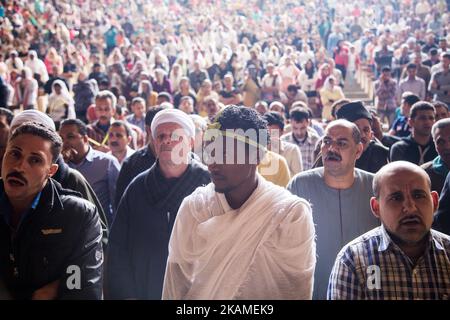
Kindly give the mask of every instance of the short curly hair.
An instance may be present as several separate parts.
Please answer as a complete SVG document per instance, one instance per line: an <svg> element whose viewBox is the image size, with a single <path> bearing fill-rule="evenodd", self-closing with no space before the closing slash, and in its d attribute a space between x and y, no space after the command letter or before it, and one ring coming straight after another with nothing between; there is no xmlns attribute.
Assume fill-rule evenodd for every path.
<svg viewBox="0 0 450 320"><path fill-rule="evenodd" d="M264 139L260 139L260 133L257 139L258 139L257 143L265 147L267 146L267 142L269 137L268 132L267 121L265 120L253 109L245 107L233 105L228 105L218 116L216 121L221 124L220 125L221 130L234 129L241 129L245 131L250 130L254 130L259 133L264 130L267 137Z"/></svg>

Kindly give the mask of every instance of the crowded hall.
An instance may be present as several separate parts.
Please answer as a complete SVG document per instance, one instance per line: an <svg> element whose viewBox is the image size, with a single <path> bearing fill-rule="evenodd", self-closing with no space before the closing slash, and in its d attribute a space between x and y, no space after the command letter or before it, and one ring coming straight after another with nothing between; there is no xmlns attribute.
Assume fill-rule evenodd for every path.
<svg viewBox="0 0 450 320"><path fill-rule="evenodd" d="M95 0L0 0L0 300L130 300L446 300L450 299L450 0Z"/></svg>

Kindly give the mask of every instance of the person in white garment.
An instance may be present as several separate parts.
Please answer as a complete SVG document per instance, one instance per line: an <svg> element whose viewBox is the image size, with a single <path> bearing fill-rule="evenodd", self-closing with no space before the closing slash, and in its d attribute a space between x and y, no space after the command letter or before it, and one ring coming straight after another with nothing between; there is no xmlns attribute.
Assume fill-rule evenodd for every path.
<svg viewBox="0 0 450 320"><path fill-rule="evenodd" d="M312 299L313 278L316 260L315 253L315 232L310 205L306 201L267 181L258 174L256 168L265 151L268 138L266 122L253 109L231 105L225 108L206 132L204 152L211 176L212 184L198 188L184 200L178 212L169 245L169 253L163 289L163 299Z"/></svg>

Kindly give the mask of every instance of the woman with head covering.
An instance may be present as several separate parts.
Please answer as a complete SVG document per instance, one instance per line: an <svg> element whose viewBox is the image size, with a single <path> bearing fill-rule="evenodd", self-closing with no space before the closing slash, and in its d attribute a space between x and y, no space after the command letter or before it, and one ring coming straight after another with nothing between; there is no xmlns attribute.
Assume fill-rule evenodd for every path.
<svg viewBox="0 0 450 320"><path fill-rule="evenodd" d="M138 91L138 96L144 99L147 108L153 106L157 105L157 99L158 95L154 90L153 92L153 87L150 81L148 80L141 80L139 84Z"/></svg>
<svg viewBox="0 0 450 320"><path fill-rule="evenodd" d="M63 71L63 61L60 55L59 55L54 47L51 47L48 52L44 60L44 63L46 67L46 69L49 74L53 74L53 68L55 65L58 69L58 74L61 74ZM52 75L55 76L57 75Z"/></svg>
<svg viewBox="0 0 450 320"><path fill-rule="evenodd" d="M320 98L323 106L322 113L322 118L327 121L333 120L331 112L333 103L338 100L345 98L344 94L340 86L336 84L336 78L331 75L325 81L324 85L320 91Z"/></svg>
<svg viewBox="0 0 450 320"><path fill-rule="evenodd" d="M27 67L24 67L21 72L21 76L15 83L15 91L16 95L15 99L17 106L21 106L25 109L35 109L37 104L38 92L38 82L33 78L33 74L31 69Z"/></svg>
<svg viewBox="0 0 450 320"><path fill-rule="evenodd" d="M50 117L55 123L57 129L61 121L65 119L74 119L75 117L74 101L67 88L65 84L62 80L55 80L52 85L52 92L49 97L49 100L47 109L47 113Z"/></svg>

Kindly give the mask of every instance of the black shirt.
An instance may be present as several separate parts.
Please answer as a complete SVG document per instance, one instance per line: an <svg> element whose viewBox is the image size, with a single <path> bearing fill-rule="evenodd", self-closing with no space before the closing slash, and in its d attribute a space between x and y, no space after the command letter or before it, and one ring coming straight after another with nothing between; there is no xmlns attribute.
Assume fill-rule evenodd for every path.
<svg viewBox="0 0 450 320"><path fill-rule="evenodd" d="M431 161L438 155L431 137L430 138L428 143L423 146L418 144L412 137L413 136L409 136L394 144L391 149L390 153L390 157L391 161L397 161L402 160L411 162L418 165L421 165L427 162Z"/></svg>

